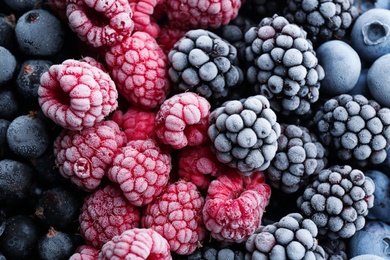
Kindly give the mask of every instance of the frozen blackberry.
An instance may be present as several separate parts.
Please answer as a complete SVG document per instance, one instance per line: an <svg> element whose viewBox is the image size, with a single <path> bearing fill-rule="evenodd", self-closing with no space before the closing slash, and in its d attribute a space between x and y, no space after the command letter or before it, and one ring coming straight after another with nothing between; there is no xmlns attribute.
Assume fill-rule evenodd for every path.
<svg viewBox="0 0 390 260"><path fill-rule="evenodd" d="M386 159L387 155L386 151L390 146L390 108L382 107L376 101L368 99L361 95L356 95L342 94L326 101L321 108L315 115L314 120L319 139L323 144L334 151L337 158L347 163L361 167L365 167L369 164L380 164Z"/></svg>
<svg viewBox="0 0 390 260"><path fill-rule="evenodd" d="M278 149L275 157L271 162L271 164L265 172L270 184L275 188L279 189L286 193L293 193L307 184L310 176L317 174L327 165L327 158L328 152L318 140L317 142L317 137L305 127L295 125L281 124L281 134L278 140Z"/></svg>
<svg viewBox="0 0 390 260"><path fill-rule="evenodd" d="M318 243L317 239L318 231L316 224L312 220L305 218L300 213L290 213L282 218L277 222L263 226L259 230L259 231L251 235L245 243L247 251L245 259L311 259L315 260L326 259L325 251Z"/></svg>
<svg viewBox="0 0 390 260"><path fill-rule="evenodd" d="M261 171L267 168L270 164L271 160L275 157L277 149L277 140L280 135L281 130L274 111L270 108L270 104L267 98L261 95L257 95L239 100L232 100L224 102L221 106L217 108L210 114L209 121L210 125L208 129L208 134L213 144L212 148L216 155L218 160L233 168L236 168L241 174L250 175L255 171Z"/></svg>
<svg viewBox="0 0 390 260"><path fill-rule="evenodd" d="M202 29L189 30L189 31L175 43L168 55L170 65L168 74L173 83L173 87L177 93L192 91L207 99L212 103L226 98L228 94L237 88L243 80L243 73L237 65L237 51L235 47L214 33L210 31Z"/></svg>
<svg viewBox="0 0 390 260"><path fill-rule="evenodd" d="M320 238L326 238L335 239L342 238L344 239L352 237L355 233L364 227L369 208L373 208L375 184L372 179L367 176L359 169L354 169L348 165L334 165L319 172L318 176L308 184L302 194L297 200L297 205L302 215L314 221L318 228Z"/></svg>
<svg viewBox="0 0 390 260"><path fill-rule="evenodd" d="M307 32L307 38L311 40L313 44L317 46L326 41L333 39L341 39L345 37L348 29L359 15L359 11L356 6L353 5L354 0L287 0L286 7L283 12L283 14L289 22L299 25Z"/></svg>
<svg viewBox="0 0 390 260"><path fill-rule="evenodd" d="M334 239L327 238L319 240L319 244L322 246L325 251L328 260L346 260L348 259L347 250L347 241L344 239L338 238L340 239Z"/></svg>
<svg viewBox="0 0 390 260"><path fill-rule="evenodd" d="M244 243L235 243L228 245L221 245L220 243L216 243L213 241L206 245L198 248L195 252L189 255L181 256L173 255L173 259L180 260L244 260L246 251Z"/></svg>
<svg viewBox="0 0 390 260"><path fill-rule="evenodd" d="M274 15L273 18L269 17L262 19L258 26L250 28L245 34L246 50L246 59L250 64L247 70L246 74L248 82L253 85L255 93L263 95L269 99L271 104L271 108L283 115L304 115L310 112L311 105L319 99L319 94L320 82L325 76L323 68L319 64L311 42L306 39L306 33L298 26L294 24L290 24L283 16Z"/></svg>

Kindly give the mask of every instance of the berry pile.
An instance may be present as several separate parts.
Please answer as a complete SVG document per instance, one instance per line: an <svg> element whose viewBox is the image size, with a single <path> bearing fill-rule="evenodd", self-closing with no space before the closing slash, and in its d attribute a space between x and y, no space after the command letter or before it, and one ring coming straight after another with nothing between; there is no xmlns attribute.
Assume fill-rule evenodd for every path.
<svg viewBox="0 0 390 260"><path fill-rule="evenodd" d="M80 260L85 259L249 260L254 259L388 259L390 228L390 67L390 0L245 0L186 1L178 0L0 0L0 259Z"/></svg>

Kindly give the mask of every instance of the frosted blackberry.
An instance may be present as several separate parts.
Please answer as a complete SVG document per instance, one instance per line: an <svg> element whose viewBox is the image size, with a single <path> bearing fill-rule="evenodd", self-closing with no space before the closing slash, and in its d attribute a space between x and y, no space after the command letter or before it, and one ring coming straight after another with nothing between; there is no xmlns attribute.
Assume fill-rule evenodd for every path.
<svg viewBox="0 0 390 260"><path fill-rule="evenodd" d="M282 16L275 15L271 18L266 18L262 19L258 26L250 28L245 34L246 50L246 59L250 64L246 72L248 82L253 85L255 93L266 96L269 100L273 109L283 115L304 115L310 112L311 105L317 101L319 97L320 82L325 76L323 68L319 64L311 42L306 39L306 34L301 28L294 24L291 24Z"/></svg>
<svg viewBox="0 0 390 260"><path fill-rule="evenodd" d="M275 157L277 148L277 140L280 135L280 126L277 120L275 112L270 108L270 104L266 97L261 95L257 95L239 100L232 100L224 102L222 105L211 112L209 119L210 125L208 129L208 134L213 144L212 148L216 155L218 160L237 170L244 175L250 175L255 171L261 171L266 169L270 164L271 160Z"/></svg>
<svg viewBox="0 0 390 260"><path fill-rule="evenodd" d="M305 218L300 213L290 213L282 218L277 222L261 227L259 231L251 235L245 243L247 251L245 259L298 259L315 260L326 259L326 255L324 249L318 244L317 239L318 230L316 225L312 220Z"/></svg>
<svg viewBox="0 0 390 260"><path fill-rule="evenodd" d="M281 124L281 134L278 140L278 149L275 157L272 161L266 172L265 172L270 184L275 188L279 189L286 193L292 193L306 185L310 176L317 174L327 165L327 157L328 151L321 143L317 141L317 137L305 127L295 125Z"/></svg>
<svg viewBox="0 0 390 260"><path fill-rule="evenodd" d="M350 238L358 231L364 227L369 208L373 208L375 184L372 179L367 176L359 169L354 169L348 165L334 165L319 172L318 177L311 182L305 189L302 194L297 200L297 205L302 215L314 221L318 227L319 237L334 239L343 238Z"/></svg>
<svg viewBox="0 0 390 260"><path fill-rule="evenodd" d="M354 0L287 0L286 7L283 12L284 15L289 22L299 25L307 32L307 37L311 40L314 45L318 45L326 41L333 39L341 39L345 37L347 32L359 14L357 7L353 5Z"/></svg>
<svg viewBox="0 0 390 260"><path fill-rule="evenodd" d="M239 86L243 79L243 73L238 65L236 67L237 59L237 51L235 47L211 31L200 29L195 29L187 32L183 37L178 40L168 54L168 58L170 63L169 76L176 92L181 93L187 91L191 91L197 93L210 101L210 103L225 99L235 88Z"/></svg>
<svg viewBox="0 0 390 260"><path fill-rule="evenodd" d="M220 243L216 243L216 241L212 241L203 246L198 248L195 252L189 255L173 255L173 259L180 260L245 260L245 255L246 251L244 243L235 243L228 245L221 245Z"/></svg>
<svg viewBox="0 0 390 260"><path fill-rule="evenodd" d="M380 164L386 159L387 155L386 151L390 146L390 108L382 107L376 101L368 99L361 95L356 95L342 94L326 101L320 110L315 115L314 120L320 141L326 146L334 151L337 158L352 165L363 167L369 164Z"/></svg>
<svg viewBox="0 0 390 260"><path fill-rule="evenodd" d="M327 238L319 240L319 243L325 251L328 260L346 260L348 259L347 250L347 241L344 239L338 238L340 239L334 239Z"/></svg>

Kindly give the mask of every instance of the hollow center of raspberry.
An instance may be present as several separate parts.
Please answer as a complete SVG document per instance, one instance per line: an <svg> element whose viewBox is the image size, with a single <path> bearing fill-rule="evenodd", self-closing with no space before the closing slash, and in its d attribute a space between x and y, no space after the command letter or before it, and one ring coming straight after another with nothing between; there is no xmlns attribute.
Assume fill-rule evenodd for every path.
<svg viewBox="0 0 390 260"><path fill-rule="evenodd" d="M57 87L53 92L53 99L57 100L60 104L67 106L70 106L70 99L69 94L64 91L61 87Z"/></svg>
<svg viewBox="0 0 390 260"><path fill-rule="evenodd" d="M110 24L110 19L106 17L103 13L99 12L94 9L90 8L87 8L85 11L86 16L88 17L92 24L98 27L102 27Z"/></svg>

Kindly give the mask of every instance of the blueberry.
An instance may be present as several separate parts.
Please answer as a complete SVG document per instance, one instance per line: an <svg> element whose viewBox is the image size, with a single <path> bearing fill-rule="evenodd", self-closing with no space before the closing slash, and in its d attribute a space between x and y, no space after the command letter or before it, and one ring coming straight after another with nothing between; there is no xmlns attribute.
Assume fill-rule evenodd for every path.
<svg viewBox="0 0 390 260"><path fill-rule="evenodd" d="M320 91L327 94L334 95L343 94L353 89L359 78L361 70L361 62L359 56L351 46L345 42L340 40L332 40L324 43L319 46L316 51L318 59L325 72L325 76L321 83Z"/></svg>
<svg viewBox="0 0 390 260"><path fill-rule="evenodd" d="M375 184L375 188L374 195L375 196L374 205L369 211L371 217L380 221L386 222L386 223L390 224L390 177L382 171L374 170L365 171L365 175L371 178Z"/></svg>
<svg viewBox="0 0 390 260"><path fill-rule="evenodd" d="M61 49L64 39L64 30L60 21L58 18L48 11L43 9L35 9L26 12L18 19L15 27L16 37L20 51L24 54L30 56L51 56L57 54Z"/></svg>
<svg viewBox="0 0 390 260"><path fill-rule="evenodd" d="M352 27L351 34L351 44L361 58L361 59L371 63L380 57L390 52L390 10L374 8L366 11L359 16Z"/></svg>
<svg viewBox="0 0 390 260"><path fill-rule="evenodd" d="M4 85L10 81L13 77L15 71L17 67L17 62L15 56L7 49L1 46L0 47L0 61L1 59L0 66L0 86Z"/></svg>
<svg viewBox="0 0 390 260"><path fill-rule="evenodd" d="M0 36L1 34L0 41L0 46L2 46L11 51L11 52L15 50L16 43L15 30L15 19L16 19L14 14L8 15L0 14Z"/></svg>
<svg viewBox="0 0 390 260"><path fill-rule="evenodd" d="M388 83L390 79L390 76L388 72L390 68L390 54L386 54L378 58L370 67L367 74L367 83L369 91L374 99L379 103L384 106L389 107L390 105L390 86ZM389 39L388 45L390 45L390 41Z"/></svg>
<svg viewBox="0 0 390 260"><path fill-rule="evenodd" d="M368 98L372 98L369 90L367 80L367 76L369 69L370 68L362 68L361 72L360 73L359 78L357 82L353 88L348 92L347 93L351 95L355 95L359 94L364 96Z"/></svg>
<svg viewBox="0 0 390 260"><path fill-rule="evenodd" d="M48 231L47 234L39 238L37 242L37 249L38 255L41 260L63 260L68 259L73 253L74 248L72 240L70 235L64 232L58 231L51 227Z"/></svg>
<svg viewBox="0 0 390 260"><path fill-rule="evenodd" d="M4 147L6 145L7 139L6 141L6 136L7 130L10 124L10 121L5 119L0 119L0 147Z"/></svg>
<svg viewBox="0 0 390 260"><path fill-rule="evenodd" d="M0 118L12 120L17 114L19 109L19 102L14 92L8 89L0 89Z"/></svg>
<svg viewBox="0 0 390 260"><path fill-rule="evenodd" d="M362 254L364 255L359 255L352 258L350 259L353 260L387 260L384 258L376 255L370 254Z"/></svg>
<svg viewBox="0 0 390 260"><path fill-rule="evenodd" d="M43 0L3 0L7 6L8 5L14 12L20 13L25 12L32 9L37 7L37 6L43 2Z"/></svg>

